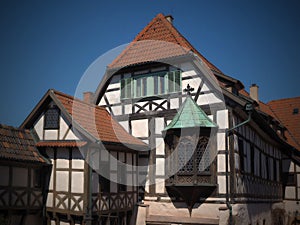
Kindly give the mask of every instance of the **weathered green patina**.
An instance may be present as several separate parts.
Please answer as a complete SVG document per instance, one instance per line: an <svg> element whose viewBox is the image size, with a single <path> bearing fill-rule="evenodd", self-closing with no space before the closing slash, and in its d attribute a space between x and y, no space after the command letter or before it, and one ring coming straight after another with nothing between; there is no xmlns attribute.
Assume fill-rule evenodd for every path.
<svg viewBox="0 0 300 225"><path fill-rule="evenodd" d="M187 96L184 102L171 122L167 127L165 127L164 131L171 129L193 128L197 127L216 128L218 125L211 120L206 114L196 103L191 97L192 96L188 95Z"/></svg>

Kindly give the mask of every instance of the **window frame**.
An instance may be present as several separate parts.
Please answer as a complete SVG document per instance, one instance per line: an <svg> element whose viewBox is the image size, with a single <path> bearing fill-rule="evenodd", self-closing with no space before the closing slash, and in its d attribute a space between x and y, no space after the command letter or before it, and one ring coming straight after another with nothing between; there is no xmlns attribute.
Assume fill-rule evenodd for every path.
<svg viewBox="0 0 300 225"><path fill-rule="evenodd" d="M128 77L121 79L120 84L120 100L124 100L132 98L134 99L139 98L143 98L156 96L160 96L173 93L177 93L181 91L182 83L182 71L178 70L171 71L163 71L150 73Z"/></svg>
<svg viewBox="0 0 300 225"><path fill-rule="evenodd" d="M44 122L43 126L44 130L59 130L60 128L60 117L61 113L60 109L56 106L51 106L53 107L50 107L45 111L44 116ZM50 114L49 116L51 110L52 111L56 111L57 115L57 119L55 126L49 124L48 120L50 120ZM53 120L52 123L54 123Z"/></svg>

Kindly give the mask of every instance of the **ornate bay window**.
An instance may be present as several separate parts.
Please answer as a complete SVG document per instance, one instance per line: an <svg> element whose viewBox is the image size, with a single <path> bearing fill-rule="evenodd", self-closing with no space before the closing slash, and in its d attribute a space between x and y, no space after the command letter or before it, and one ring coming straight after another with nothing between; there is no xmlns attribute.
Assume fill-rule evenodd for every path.
<svg viewBox="0 0 300 225"><path fill-rule="evenodd" d="M210 196L216 188L215 162L216 152L216 136L217 126L195 102L189 94L170 124L164 129L166 157L165 163L167 177L165 182L167 190L170 196L182 198L186 203L191 213L194 204L201 198L206 198ZM189 86L187 90L191 90Z"/></svg>

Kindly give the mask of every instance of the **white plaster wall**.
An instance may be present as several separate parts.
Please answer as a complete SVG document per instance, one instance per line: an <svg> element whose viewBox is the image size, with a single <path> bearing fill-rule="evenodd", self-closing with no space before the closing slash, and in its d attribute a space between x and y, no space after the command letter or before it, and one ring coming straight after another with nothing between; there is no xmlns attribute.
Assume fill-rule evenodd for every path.
<svg viewBox="0 0 300 225"><path fill-rule="evenodd" d="M165 149L164 151L165 147L165 144L163 138L156 138L156 155L165 155Z"/></svg>
<svg viewBox="0 0 300 225"><path fill-rule="evenodd" d="M194 92L196 92L198 89L201 83L201 78L199 77L194 77L194 78L183 80L182 81L182 90L184 90L187 86L189 83L190 87L194 88ZM194 71L190 71L189 70L190 74L195 74L196 76L196 72Z"/></svg>
<svg viewBox="0 0 300 225"><path fill-rule="evenodd" d="M155 118L155 133L157 134L161 134L161 133L164 128L164 118Z"/></svg>
<svg viewBox="0 0 300 225"><path fill-rule="evenodd" d="M72 162L72 168L75 169L84 169L84 160L77 159L73 159Z"/></svg>
<svg viewBox="0 0 300 225"><path fill-rule="evenodd" d="M170 99L170 108L173 109L178 109L179 107L179 99L177 98L174 98Z"/></svg>
<svg viewBox="0 0 300 225"><path fill-rule="evenodd" d="M155 188L155 192L158 193L165 193L165 180L163 179L156 179Z"/></svg>
<svg viewBox="0 0 300 225"><path fill-rule="evenodd" d="M113 106L112 108L111 106L114 115L117 116L117 115L121 115L122 113L122 107L120 106Z"/></svg>
<svg viewBox="0 0 300 225"><path fill-rule="evenodd" d="M102 97L98 105L101 106L106 106L106 101L105 103L104 97Z"/></svg>
<svg viewBox="0 0 300 225"><path fill-rule="evenodd" d="M56 171L56 190L59 191L66 191L67 193L68 189L69 179L69 175L68 171Z"/></svg>
<svg viewBox="0 0 300 225"><path fill-rule="evenodd" d="M28 182L27 183L28 175L28 170L27 168L23 168L13 167L13 173L12 186L15 186L26 187Z"/></svg>
<svg viewBox="0 0 300 225"><path fill-rule="evenodd" d="M295 199L296 195L296 188L293 186L288 186L287 188L286 186L285 193L285 198L294 199Z"/></svg>
<svg viewBox="0 0 300 225"><path fill-rule="evenodd" d="M53 207L53 194L52 193L48 193L47 198L46 206L49 207Z"/></svg>
<svg viewBox="0 0 300 225"><path fill-rule="evenodd" d="M70 130L67 135L66 134L65 140L79 140L79 138L74 134L72 130Z"/></svg>
<svg viewBox="0 0 300 225"><path fill-rule="evenodd" d="M194 76L198 74L193 70L189 70L187 71L183 71L182 74L182 78L190 76ZM191 69L190 67L189 69Z"/></svg>
<svg viewBox="0 0 300 225"><path fill-rule="evenodd" d="M44 133L44 140L57 140L58 138L58 130L45 130Z"/></svg>
<svg viewBox="0 0 300 225"><path fill-rule="evenodd" d="M163 158L156 158L156 175L163 175L161 176L165 175L165 159Z"/></svg>
<svg viewBox="0 0 300 225"><path fill-rule="evenodd" d="M65 148L59 148L57 151L56 167L59 169L60 168L69 168L69 150Z"/></svg>
<svg viewBox="0 0 300 225"><path fill-rule="evenodd" d="M56 161L56 164L57 168L69 168L69 160L67 159L59 159L59 157Z"/></svg>
<svg viewBox="0 0 300 225"><path fill-rule="evenodd" d="M220 110L218 111L217 112L217 123L220 129L224 129L228 128L228 110Z"/></svg>
<svg viewBox="0 0 300 225"><path fill-rule="evenodd" d="M221 194L225 194L226 192L226 177L224 176L219 176L217 177L217 181L219 188L219 193Z"/></svg>
<svg viewBox="0 0 300 225"><path fill-rule="evenodd" d="M66 133L69 129L69 127L65 120L64 120L62 116L60 116L60 126L59 139L62 140Z"/></svg>
<svg viewBox="0 0 300 225"><path fill-rule="evenodd" d="M135 120L131 121L132 131L132 135L136 137L148 137L148 120L146 119L142 119L140 120Z"/></svg>
<svg viewBox="0 0 300 225"><path fill-rule="evenodd" d="M34 126L34 128L40 140L43 140L43 129L44 121L44 117L42 114L35 123Z"/></svg>
<svg viewBox="0 0 300 225"><path fill-rule="evenodd" d="M112 92L106 92L105 95L107 98L109 103L111 104L115 104L120 102L120 91L114 91Z"/></svg>
<svg viewBox="0 0 300 225"><path fill-rule="evenodd" d="M225 155L221 154L223 155L219 154L217 157L217 167L218 165L217 170L219 172L224 172L226 171L225 164Z"/></svg>
<svg viewBox="0 0 300 225"><path fill-rule="evenodd" d="M82 155L81 156L81 152L78 150L73 149L72 152L72 168L75 169L84 169L84 162L85 162Z"/></svg>
<svg viewBox="0 0 300 225"><path fill-rule="evenodd" d="M9 167L7 166L0 166L0 176L1 174L0 182L0 186L8 186L9 184Z"/></svg>
<svg viewBox="0 0 300 225"><path fill-rule="evenodd" d="M225 150L225 133L217 133L217 146L218 150Z"/></svg>
<svg viewBox="0 0 300 225"><path fill-rule="evenodd" d="M49 190L53 190L53 185L54 173L52 169L50 176L49 186Z"/></svg>
<svg viewBox="0 0 300 225"><path fill-rule="evenodd" d="M208 94L199 95L199 99L198 97L197 102L198 105L202 105L220 103L223 101L214 95L216 94L210 93Z"/></svg>
<svg viewBox="0 0 300 225"><path fill-rule="evenodd" d="M132 105L131 104L127 104L124 106L125 114L131 114L132 112Z"/></svg>
<svg viewBox="0 0 300 225"><path fill-rule="evenodd" d="M84 191L84 173L82 172L74 172L73 170L72 174L71 189L72 194L73 193L83 193Z"/></svg>
<svg viewBox="0 0 300 225"><path fill-rule="evenodd" d="M203 91L209 91L210 90L206 84L204 83L201 90L201 91L205 92Z"/></svg>
<svg viewBox="0 0 300 225"><path fill-rule="evenodd" d="M129 131L129 126L128 121L119 121L119 123L128 133Z"/></svg>

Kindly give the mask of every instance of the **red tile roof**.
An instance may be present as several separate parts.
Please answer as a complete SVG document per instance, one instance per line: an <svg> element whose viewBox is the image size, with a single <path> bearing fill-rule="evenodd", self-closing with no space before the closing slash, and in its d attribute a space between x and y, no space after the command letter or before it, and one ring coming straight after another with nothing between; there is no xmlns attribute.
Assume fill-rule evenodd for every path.
<svg viewBox="0 0 300 225"><path fill-rule="evenodd" d="M145 143L129 134L118 122L113 119L111 115L107 112L105 108L90 104L63 93L57 91L53 91L56 97L61 103L66 110L72 118L77 124L91 135L97 140L101 140L102 142L106 142L118 144L127 144L136 145L142 147L146 147Z"/></svg>
<svg viewBox="0 0 300 225"><path fill-rule="evenodd" d="M45 159L39 152L35 146L35 143L31 134L29 130L26 130L0 124L0 159L18 161L25 162L44 163L48 163Z"/></svg>
<svg viewBox="0 0 300 225"><path fill-rule="evenodd" d="M258 101L260 102L256 102L258 103L258 107L257 109L266 114L269 115L275 119L277 119L278 121L278 119L271 109L270 106L261 101ZM248 98L250 98L250 96L248 92L244 89L240 89L242 90L239 90L239 94L240 94Z"/></svg>
<svg viewBox="0 0 300 225"><path fill-rule="evenodd" d="M41 141L37 143L36 142L36 147L63 147L61 148L68 147L82 147L88 143L84 141L63 141L59 140L61 141Z"/></svg>
<svg viewBox="0 0 300 225"><path fill-rule="evenodd" d="M221 71L211 63L191 45L165 17L163 14L158 14L136 37L127 47L109 66L109 68L116 68L123 67L128 65L132 65L144 62L156 61L160 59L183 55L191 51L198 55L206 64L211 70L221 73Z"/></svg>
<svg viewBox="0 0 300 225"><path fill-rule="evenodd" d="M300 101L300 97L297 97L293 98L288 98L270 101L266 104L268 105L279 120L287 129L287 140L289 144L290 144L299 150L300 150ZM298 109L299 113L294 113L294 109Z"/></svg>

